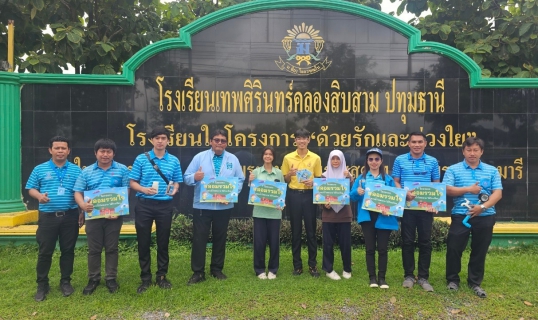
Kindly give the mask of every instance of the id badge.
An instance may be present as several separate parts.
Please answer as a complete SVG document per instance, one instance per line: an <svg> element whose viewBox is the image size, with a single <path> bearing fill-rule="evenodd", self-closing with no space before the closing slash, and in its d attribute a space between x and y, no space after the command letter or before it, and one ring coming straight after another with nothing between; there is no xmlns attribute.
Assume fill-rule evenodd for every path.
<svg viewBox="0 0 538 320"><path fill-rule="evenodd" d="M63 187L58 187L57 195L64 195L65 193L65 188Z"/></svg>

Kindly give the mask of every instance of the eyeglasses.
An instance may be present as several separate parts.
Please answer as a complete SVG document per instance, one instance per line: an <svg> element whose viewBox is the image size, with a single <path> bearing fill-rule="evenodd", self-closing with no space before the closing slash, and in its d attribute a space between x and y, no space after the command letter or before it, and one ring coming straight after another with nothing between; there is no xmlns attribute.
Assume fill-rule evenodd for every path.
<svg viewBox="0 0 538 320"><path fill-rule="evenodd" d="M225 139L214 138L212 139L215 143L220 144L226 144L227 142L227 140Z"/></svg>
<svg viewBox="0 0 538 320"><path fill-rule="evenodd" d="M368 158L368 162L375 162L373 161L378 162L382 159L378 157L374 158Z"/></svg>

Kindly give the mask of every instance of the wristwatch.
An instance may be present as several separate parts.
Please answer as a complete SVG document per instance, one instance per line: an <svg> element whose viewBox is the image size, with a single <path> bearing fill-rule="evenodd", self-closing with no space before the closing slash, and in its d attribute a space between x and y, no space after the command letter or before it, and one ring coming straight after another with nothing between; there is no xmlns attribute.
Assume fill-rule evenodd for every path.
<svg viewBox="0 0 538 320"><path fill-rule="evenodd" d="M486 206L482 204L481 206L480 204L480 206L482 210L482 212L486 211L487 209L487 207Z"/></svg>

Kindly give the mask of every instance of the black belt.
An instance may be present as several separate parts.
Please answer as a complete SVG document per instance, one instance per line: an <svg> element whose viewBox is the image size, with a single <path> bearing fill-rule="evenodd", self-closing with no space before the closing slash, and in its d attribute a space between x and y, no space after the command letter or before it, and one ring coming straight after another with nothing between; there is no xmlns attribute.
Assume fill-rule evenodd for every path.
<svg viewBox="0 0 538 320"><path fill-rule="evenodd" d="M164 204L170 203L173 200L158 200L150 199L139 197L138 196L138 201L142 203L149 204L159 205Z"/></svg>
<svg viewBox="0 0 538 320"><path fill-rule="evenodd" d="M288 189L288 192L293 193L309 193L313 192L313 189Z"/></svg>
<svg viewBox="0 0 538 320"><path fill-rule="evenodd" d="M65 211L60 211L50 212L38 211L41 213L50 215L54 215L57 217L62 217L68 214L77 213L78 213L78 209L69 209Z"/></svg>

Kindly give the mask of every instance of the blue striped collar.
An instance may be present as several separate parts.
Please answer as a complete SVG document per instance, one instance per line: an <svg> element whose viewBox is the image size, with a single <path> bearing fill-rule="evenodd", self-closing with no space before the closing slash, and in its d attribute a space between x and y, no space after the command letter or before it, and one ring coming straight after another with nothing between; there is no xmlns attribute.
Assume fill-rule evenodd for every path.
<svg viewBox="0 0 538 320"><path fill-rule="evenodd" d="M216 155L216 154L211 147L210 152L211 152L213 156L212 158L216 157L219 158L224 158L224 156L226 152L225 149L221 155Z"/></svg>
<svg viewBox="0 0 538 320"><path fill-rule="evenodd" d="M152 148L148 153L149 153L151 159L155 159L155 158L159 159L155 154ZM160 159L168 160L168 152L169 151L165 150L164 156L161 158Z"/></svg>
<svg viewBox="0 0 538 320"><path fill-rule="evenodd" d="M110 167L106 169L106 170L101 168L102 167L99 167L97 160L94 164L94 166L93 170L95 170L100 169L105 171L113 168L117 168L116 162L113 160L112 159L112 163Z"/></svg>
<svg viewBox="0 0 538 320"><path fill-rule="evenodd" d="M464 168L468 169L472 169L474 168L471 168L469 164L468 165L465 159L462 161ZM477 167L475 168L474 169L478 169L483 170L483 167L482 162L483 161L479 160L479 163Z"/></svg>
<svg viewBox="0 0 538 320"><path fill-rule="evenodd" d="M423 155L422 153L421 157L417 158L415 158L412 156L410 152L408 154L408 160L425 160L426 156L425 152L423 152Z"/></svg>

